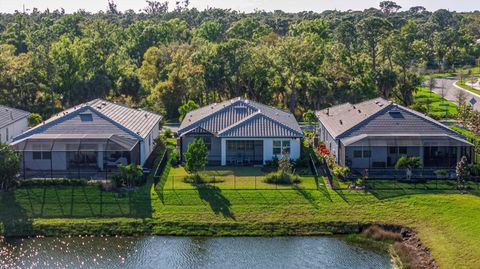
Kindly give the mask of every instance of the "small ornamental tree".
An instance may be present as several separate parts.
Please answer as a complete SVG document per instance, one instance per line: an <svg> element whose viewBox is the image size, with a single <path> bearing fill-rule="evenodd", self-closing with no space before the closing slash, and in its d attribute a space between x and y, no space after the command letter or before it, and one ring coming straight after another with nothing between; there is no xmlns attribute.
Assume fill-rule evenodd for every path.
<svg viewBox="0 0 480 269"><path fill-rule="evenodd" d="M411 173L413 169L420 168L422 164L421 163L420 158L416 157L407 157L403 156L405 157L401 157L397 162L395 166L396 169L406 169L406 176L409 181L411 178Z"/></svg>
<svg viewBox="0 0 480 269"><path fill-rule="evenodd" d="M43 120L41 115L37 113L32 113L28 118L28 125L29 127L33 127L39 125Z"/></svg>
<svg viewBox="0 0 480 269"><path fill-rule="evenodd" d="M199 105L194 102L193 100L189 100L188 102L179 107L178 111L179 111L180 116L179 120L182 121L186 115L187 113L191 111L199 108Z"/></svg>
<svg viewBox="0 0 480 269"><path fill-rule="evenodd" d="M19 170L20 162L21 158L19 153L17 152L11 147L5 144L0 143L0 190L8 190L11 186Z"/></svg>
<svg viewBox="0 0 480 269"><path fill-rule="evenodd" d="M303 119L304 121L310 123L308 124L312 124L315 121L316 117L313 111L311 110L306 111L303 115Z"/></svg>
<svg viewBox="0 0 480 269"><path fill-rule="evenodd" d="M187 151L185 154L185 161L186 159L185 169L188 173L198 175L198 172L204 170L205 167L208 161L208 150L203 140L197 137L193 142L189 144Z"/></svg>
<svg viewBox="0 0 480 269"><path fill-rule="evenodd" d="M457 185L459 189L464 189L466 181L470 175L470 171L468 161L466 156L463 156L459 162L457 163L456 167Z"/></svg>

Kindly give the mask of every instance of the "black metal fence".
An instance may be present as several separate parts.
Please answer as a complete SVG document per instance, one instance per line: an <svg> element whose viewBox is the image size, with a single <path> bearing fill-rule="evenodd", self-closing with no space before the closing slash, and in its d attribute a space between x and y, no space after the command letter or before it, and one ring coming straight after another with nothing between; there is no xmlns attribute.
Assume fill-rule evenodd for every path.
<svg viewBox="0 0 480 269"><path fill-rule="evenodd" d="M332 180L332 188L337 190L358 189L373 190L377 191L390 190L422 192L431 191L458 191L460 190L476 192L480 192L480 178L476 177L471 177L462 187L457 180L449 179L413 179L409 180L405 179L364 179L361 184L352 180L342 180L336 179Z"/></svg>

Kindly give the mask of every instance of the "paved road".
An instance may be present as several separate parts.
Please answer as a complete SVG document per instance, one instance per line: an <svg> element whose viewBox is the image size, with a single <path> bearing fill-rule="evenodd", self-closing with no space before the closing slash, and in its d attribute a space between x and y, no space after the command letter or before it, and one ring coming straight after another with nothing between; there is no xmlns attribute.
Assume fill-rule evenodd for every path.
<svg viewBox="0 0 480 269"><path fill-rule="evenodd" d="M469 102L472 98L477 101L474 107L475 110L480 111L480 95L475 94L471 92L460 88L454 85L458 78L448 77L450 78L440 78L436 79L436 87L433 91L442 96L442 86L443 88L443 94L445 98L457 104L458 97L461 92L465 93L466 101Z"/></svg>

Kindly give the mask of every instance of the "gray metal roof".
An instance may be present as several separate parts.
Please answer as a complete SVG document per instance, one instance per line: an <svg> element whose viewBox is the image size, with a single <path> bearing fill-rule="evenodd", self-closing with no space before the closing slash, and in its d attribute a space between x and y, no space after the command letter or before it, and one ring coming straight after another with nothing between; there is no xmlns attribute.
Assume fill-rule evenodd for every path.
<svg viewBox="0 0 480 269"><path fill-rule="evenodd" d="M318 111L315 113L318 119L325 127L333 137L336 137L357 125L385 108L392 103L382 98L378 98L355 104L345 103Z"/></svg>
<svg viewBox="0 0 480 269"><path fill-rule="evenodd" d="M15 122L24 118L29 117L30 113L25 111L0 105L0 128L2 128Z"/></svg>
<svg viewBox="0 0 480 269"><path fill-rule="evenodd" d="M443 135L455 137L462 140L462 142L469 144L464 137L446 126L433 119L418 112L380 98L378 98L358 104L345 104L328 109L316 112L317 117L334 138L357 137L361 135L400 136L417 136L420 134L435 136Z"/></svg>
<svg viewBox="0 0 480 269"><path fill-rule="evenodd" d="M35 127L23 134L15 138L15 141L37 134L47 134L52 135L56 134L85 135L91 134L102 135L116 135L137 140L145 138L152 129L158 124L162 117L160 115L140 109L133 109L122 105L99 99L88 102L66 110L52 117L43 123ZM82 119L83 116L88 116L86 120Z"/></svg>
<svg viewBox="0 0 480 269"><path fill-rule="evenodd" d="M183 135L199 127L211 133L220 137L303 137L302 132L293 114L276 108L241 98L235 98L233 99L203 107L188 113L182 123L178 131L179 135Z"/></svg>

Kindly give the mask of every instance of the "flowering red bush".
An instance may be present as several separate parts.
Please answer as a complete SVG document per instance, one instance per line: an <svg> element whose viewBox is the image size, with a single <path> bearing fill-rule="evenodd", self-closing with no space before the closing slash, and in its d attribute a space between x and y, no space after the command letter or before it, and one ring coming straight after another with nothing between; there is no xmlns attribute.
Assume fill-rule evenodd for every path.
<svg viewBox="0 0 480 269"><path fill-rule="evenodd" d="M330 154L330 151L328 150L324 144L320 144L318 150L318 151L321 156L325 156Z"/></svg>

